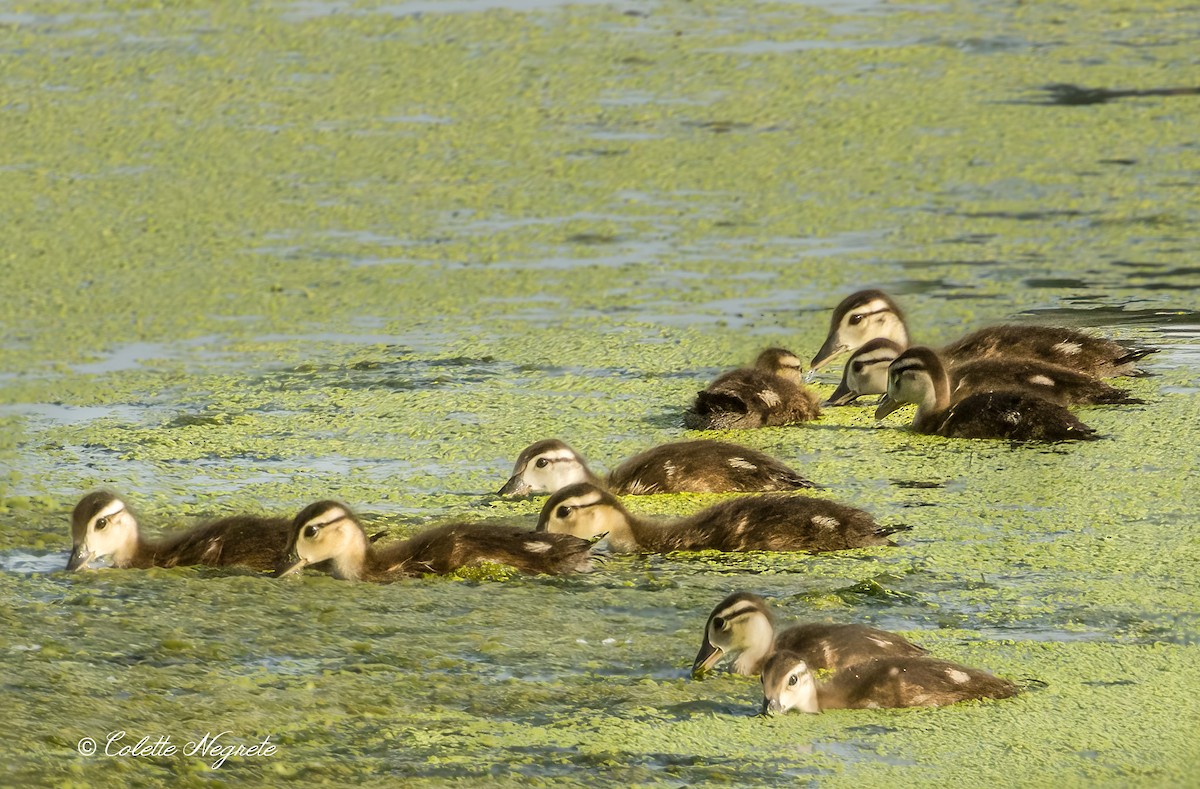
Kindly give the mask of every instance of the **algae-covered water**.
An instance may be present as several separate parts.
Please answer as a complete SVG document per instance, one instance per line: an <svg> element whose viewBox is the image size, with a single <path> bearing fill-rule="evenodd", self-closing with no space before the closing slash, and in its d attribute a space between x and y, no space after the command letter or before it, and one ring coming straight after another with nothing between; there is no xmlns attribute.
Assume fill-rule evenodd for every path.
<svg viewBox="0 0 1200 789"><path fill-rule="evenodd" d="M1168 2L555 2L551 1L124 3L0 1L0 709L0 784L11 785L671 785L675 784L1200 786L1200 540L1194 487L1200 462L1200 96L1135 92L1197 87L1197 8ZM286 581L206 568L66 574L69 511L81 493L102 485L121 491L155 532L239 510L290 515L315 498L341 497L395 537L456 517L532 524L541 502L494 498L520 449L544 436L566 439L602 469L648 446L682 438L681 410L707 379L775 344L812 356L838 299L868 285L900 296L917 338L939 343L989 321L1034 319L1076 325L1163 348L1128 385L1146 405L1080 411L1106 438L1083 446L1024 447L913 436L898 415L879 427L865 408L834 409L815 424L732 436L790 462L834 497L913 528L898 547L822 555L618 557L592 576L555 579L477 575L370 586L310 574ZM757 718L758 682L723 674L699 683L686 678L709 609L735 588L764 593L785 620L861 621L899 631L943 656L1026 683L1018 699L937 709ZM639 514L686 514L719 496L630 499ZM220 744L272 746L224 760L185 755L189 743L224 732ZM1051 84L1119 92L1080 95Z"/></svg>

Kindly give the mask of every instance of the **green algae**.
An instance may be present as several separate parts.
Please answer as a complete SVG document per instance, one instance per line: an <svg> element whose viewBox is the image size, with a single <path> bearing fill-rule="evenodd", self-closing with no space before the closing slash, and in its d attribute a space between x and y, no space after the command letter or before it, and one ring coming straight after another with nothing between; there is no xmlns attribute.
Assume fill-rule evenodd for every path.
<svg viewBox="0 0 1200 789"><path fill-rule="evenodd" d="M1190 98L1125 100L1083 109L1046 106L1039 86L1161 87L1186 82L1194 61L1196 14L1166 3L877 5L841 16L815 6L761 3L747 10L705 0L629 14L609 5L422 15L368 4L0 4L4 311L0 327L0 560L25 551L65 558L68 511L83 489L117 487L157 530L236 510L292 514L312 498L343 497L394 538L460 517L531 525L542 502L493 498L519 450L539 437L559 436L607 469L645 447L682 437L680 413L705 380L772 344L809 354L822 340L831 304L867 283L903 292L917 338L935 341L1026 311L1067 308L1064 319L1170 348L1150 363L1156 377L1125 382L1146 406L1081 411L1107 438L1080 447L1024 447L913 436L899 413L879 428L865 408L831 409L818 424L730 436L782 458L827 487L819 492L913 527L895 547L826 555L616 557L588 578L532 579L489 568L374 588L309 574L284 581L204 569L80 574L0 572L4 705L15 732L0 747L5 782L18 784L451 783L622 785L719 783L1195 785L1200 581L1192 484L1199 467L1195 248L1198 104ZM767 593L787 616L865 621L898 630L949 658L1034 682L1020 699L930 711L871 711L759 720L754 680L724 676L693 683L685 675L709 607L735 587ZM197 759L78 757L76 742L117 729L184 739L228 728L243 742L271 733L281 756L209 770ZM719 496L631 499L639 514L681 516Z"/></svg>

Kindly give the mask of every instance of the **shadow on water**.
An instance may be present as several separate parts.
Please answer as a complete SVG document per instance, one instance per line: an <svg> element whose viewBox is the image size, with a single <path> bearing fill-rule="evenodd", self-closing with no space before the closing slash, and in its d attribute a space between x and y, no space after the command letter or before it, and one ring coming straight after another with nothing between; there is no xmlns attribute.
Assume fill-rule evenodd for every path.
<svg viewBox="0 0 1200 789"><path fill-rule="evenodd" d="M1149 89L1121 89L1089 88L1067 83L1056 83L1041 87L1046 95L1039 100L1031 100L1026 103L1054 106L1084 106L1107 103L1117 99L1147 97L1163 97L1200 95L1200 87L1155 88Z"/></svg>

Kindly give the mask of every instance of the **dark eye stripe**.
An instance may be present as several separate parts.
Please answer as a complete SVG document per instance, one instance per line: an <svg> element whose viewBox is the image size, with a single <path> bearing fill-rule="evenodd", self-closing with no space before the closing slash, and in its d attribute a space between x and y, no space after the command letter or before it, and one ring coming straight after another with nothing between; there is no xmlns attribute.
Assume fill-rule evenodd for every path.
<svg viewBox="0 0 1200 789"><path fill-rule="evenodd" d="M724 618L726 620L732 620L745 615L757 612L759 609L752 607L743 607L745 608L740 608L728 613L723 614L720 618Z"/></svg>

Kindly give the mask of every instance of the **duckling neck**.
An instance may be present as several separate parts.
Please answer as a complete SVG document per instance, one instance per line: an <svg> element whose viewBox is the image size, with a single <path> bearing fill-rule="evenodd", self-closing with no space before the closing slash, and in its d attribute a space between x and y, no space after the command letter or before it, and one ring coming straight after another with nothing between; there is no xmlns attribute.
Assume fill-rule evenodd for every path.
<svg viewBox="0 0 1200 789"><path fill-rule="evenodd" d="M112 554L112 565L119 568L148 568L156 565L156 561L159 556L168 553L176 541L171 540L147 541L141 538L140 532L135 532L134 538L120 549Z"/></svg>
<svg viewBox="0 0 1200 789"><path fill-rule="evenodd" d="M745 648L737 658L734 664L735 673L746 675L756 675L761 673L763 665L773 650L774 640L774 630L771 624L764 618L756 619L750 625L746 635Z"/></svg>
<svg viewBox="0 0 1200 789"><path fill-rule="evenodd" d="M368 566L375 564L378 554L365 540L358 542L352 542L347 549L332 559L332 573L334 577L345 580L357 580L362 577Z"/></svg>
<svg viewBox="0 0 1200 789"><path fill-rule="evenodd" d="M622 518L612 518L606 539L613 551L620 553L630 553L639 552L645 545L644 538L648 524L644 521L639 520L627 514Z"/></svg>
<svg viewBox="0 0 1200 789"><path fill-rule="evenodd" d="M944 372L940 377L932 376L932 385L925 393L924 399L920 402L914 419L914 424L918 430L932 422L950 407L949 382Z"/></svg>
<svg viewBox="0 0 1200 789"><path fill-rule="evenodd" d="M714 547L711 543L711 530L703 528L707 525L707 512L703 511L690 517L666 522L629 518L630 527L634 537L643 551L663 553L675 551L703 550Z"/></svg>

